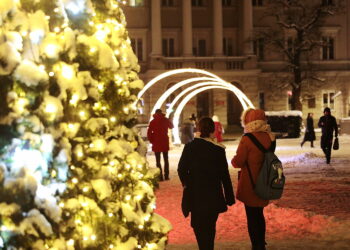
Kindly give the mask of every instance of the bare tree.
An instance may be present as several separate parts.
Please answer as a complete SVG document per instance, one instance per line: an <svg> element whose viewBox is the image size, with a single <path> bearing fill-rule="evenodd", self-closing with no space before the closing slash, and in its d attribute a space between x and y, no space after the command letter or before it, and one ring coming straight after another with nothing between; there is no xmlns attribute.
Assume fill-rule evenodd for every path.
<svg viewBox="0 0 350 250"><path fill-rule="evenodd" d="M336 4L335 0L268 0L268 9L263 18L274 18L273 26L260 31L255 34L255 39L263 39L265 46L275 52L282 55L286 63L284 70L289 77L285 77L281 83L285 88L286 84L290 86L292 90L292 109L297 110L302 110L301 93L303 85L311 81L322 82L324 80L315 74L315 66L312 62L314 53L320 51L315 49L329 45L329 41L322 39L322 35L320 29L328 17L333 16L340 13L342 0L338 0Z"/></svg>

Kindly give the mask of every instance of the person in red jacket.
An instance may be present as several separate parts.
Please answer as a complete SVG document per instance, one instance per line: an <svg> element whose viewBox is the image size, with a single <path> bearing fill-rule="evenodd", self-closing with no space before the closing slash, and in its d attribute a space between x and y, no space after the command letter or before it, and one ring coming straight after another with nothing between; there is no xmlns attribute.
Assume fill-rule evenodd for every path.
<svg viewBox="0 0 350 250"><path fill-rule="evenodd" d="M171 121L167 118L166 118L161 109L157 109L153 117L154 119L150 122L147 133L147 137L152 145L152 151L155 152L156 160L156 164L160 171L160 179L161 181L165 180L169 180L169 163L168 158L169 144L168 129L172 129L173 125ZM161 153L163 153L164 165L164 178L161 163Z"/></svg>
<svg viewBox="0 0 350 250"><path fill-rule="evenodd" d="M212 118L214 122L215 126L215 130L214 135L216 139L216 141L220 143L221 142L223 141L223 136L222 136L224 132L224 129L222 125L219 120L218 116L216 115L215 114Z"/></svg>
<svg viewBox="0 0 350 250"><path fill-rule="evenodd" d="M233 167L242 169L239 173L239 178L236 195L237 199L244 203L246 212L248 227L248 231L252 245L252 249L256 250L265 249L265 238L266 226L263 211L264 207L268 205L269 201L261 199L255 194L247 166L249 167L253 181L256 183L257 178L263 163L264 155L256 145L252 142L248 136L243 136L238 146L236 153L231 162ZM244 127L244 133L252 133L264 147L274 152L276 145L275 137L271 132L270 127L267 123L265 113L262 109L249 109L244 111L241 117L242 126Z"/></svg>

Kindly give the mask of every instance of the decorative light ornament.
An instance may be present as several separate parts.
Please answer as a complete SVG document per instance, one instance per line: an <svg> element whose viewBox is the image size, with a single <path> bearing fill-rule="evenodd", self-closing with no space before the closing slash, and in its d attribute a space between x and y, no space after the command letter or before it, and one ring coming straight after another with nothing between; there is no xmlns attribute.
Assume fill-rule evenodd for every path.
<svg viewBox="0 0 350 250"><path fill-rule="evenodd" d="M115 121L116 123L116 118L117 117L114 116L110 117L110 121L114 123Z"/></svg>
<svg viewBox="0 0 350 250"><path fill-rule="evenodd" d="M72 66L66 65L64 65L66 64L62 65L62 76L67 79L72 79L74 77L75 73L75 71L74 71Z"/></svg>
<svg viewBox="0 0 350 250"><path fill-rule="evenodd" d="M73 239L69 239L71 240L67 241L67 245L69 246L73 246L74 244L74 240Z"/></svg>
<svg viewBox="0 0 350 250"><path fill-rule="evenodd" d="M70 1L70 2L66 4L65 8L71 12L72 14L77 15L82 12L84 11L84 7L85 1Z"/></svg>
<svg viewBox="0 0 350 250"><path fill-rule="evenodd" d="M29 35L30 39L33 42L31 43L38 44L39 44L42 39L44 36L44 31L42 30L33 30L35 31L31 31Z"/></svg>
<svg viewBox="0 0 350 250"><path fill-rule="evenodd" d="M51 103L47 103L44 110L46 113L56 113L57 111L57 106L55 104Z"/></svg>
<svg viewBox="0 0 350 250"><path fill-rule="evenodd" d="M49 71L49 76L52 77L56 74L55 73L51 71L50 73Z"/></svg>
<svg viewBox="0 0 350 250"><path fill-rule="evenodd" d="M97 235L92 235L91 238L91 240L95 241L97 237L95 236Z"/></svg>
<svg viewBox="0 0 350 250"><path fill-rule="evenodd" d="M107 34L108 33L103 30L98 30L95 34L96 38L101 41L104 41L107 35Z"/></svg>
<svg viewBox="0 0 350 250"><path fill-rule="evenodd" d="M56 56L57 55L58 47L57 45L53 44L48 44L47 46L46 44L45 50L45 54L50 58L52 58Z"/></svg>
<svg viewBox="0 0 350 250"><path fill-rule="evenodd" d="M74 177L72 180L73 183L76 184L78 183L78 179Z"/></svg>
<svg viewBox="0 0 350 250"><path fill-rule="evenodd" d="M62 30L58 27L55 27L54 30L54 32L58 33Z"/></svg>

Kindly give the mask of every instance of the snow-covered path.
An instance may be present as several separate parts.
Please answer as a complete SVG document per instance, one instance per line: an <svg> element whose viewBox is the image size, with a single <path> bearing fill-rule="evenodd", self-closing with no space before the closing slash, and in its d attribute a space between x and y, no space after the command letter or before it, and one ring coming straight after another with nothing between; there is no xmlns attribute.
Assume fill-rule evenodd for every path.
<svg viewBox="0 0 350 250"><path fill-rule="evenodd" d="M315 142L316 148L310 148L307 142L302 149L300 145L300 139L278 139L276 153L284 163L284 169L287 180L283 198L270 204L265 210L265 216L267 220L267 235L268 249L350 249L350 136L340 136L340 150L334 152L330 166L326 164L322 151L319 147L319 141ZM182 151L182 147L175 147L169 152L170 162L170 181L160 182L160 188L156 191L157 199L157 213L168 219L173 224L173 229L169 235L168 250L197 249L194 235L188 218L183 217L180 206L182 192L182 188L176 173L178 160ZM226 212L220 215L217 225L216 242L216 249L250 249L246 225L246 219L242 203L238 202ZM228 161L234 156L237 147L238 140L225 142ZM231 178L235 187L237 183L237 170L230 167ZM155 167L154 154L150 152L147 157L151 167Z"/></svg>

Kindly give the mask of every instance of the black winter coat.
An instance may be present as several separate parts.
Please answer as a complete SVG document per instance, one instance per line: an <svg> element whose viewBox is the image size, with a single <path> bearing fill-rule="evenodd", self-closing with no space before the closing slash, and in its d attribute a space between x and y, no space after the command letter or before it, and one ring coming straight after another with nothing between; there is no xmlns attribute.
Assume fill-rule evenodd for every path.
<svg viewBox="0 0 350 250"><path fill-rule="evenodd" d="M227 205L232 205L235 201L232 185L228 169L228 165L224 148L214 143L202 138L195 138L193 141L185 145L178 166L178 174L185 189L182 207L186 218L189 212L195 212L203 215L223 212L227 211Z"/></svg>
<svg viewBox="0 0 350 250"><path fill-rule="evenodd" d="M304 137L304 141L313 141L317 138L315 136L314 125L313 119L312 117L308 117L306 121L306 129Z"/></svg>
<svg viewBox="0 0 350 250"><path fill-rule="evenodd" d="M334 116L330 115L325 115L321 117L318 123L318 125L322 130L322 137L327 138L333 138L333 132L335 133L335 137L339 136L338 135L338 128L336 120Z"/></svg>

